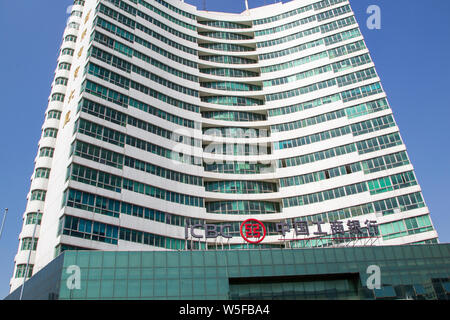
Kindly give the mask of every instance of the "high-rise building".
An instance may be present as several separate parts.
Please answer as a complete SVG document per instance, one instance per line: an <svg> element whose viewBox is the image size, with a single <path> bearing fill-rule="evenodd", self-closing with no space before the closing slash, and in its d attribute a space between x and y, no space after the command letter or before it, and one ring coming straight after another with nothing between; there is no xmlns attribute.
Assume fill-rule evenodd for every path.
<svg viewBox="0 0 450 320"><path fill-rule="evenodd" d="M21 285L25 277L38 272L64 250L180 250L235 249L252 246L301 248L307 246L329 246L373 239L375 245L438 243L438 238L382 85L348 0L296 0L247 10L239 14L201 11L181 0L75 0L64 35L38 149L11 286L12 290ZM248 244L241 236L242 222L249 218L260 220L266 228L266 237L257 245ZM207 238L204 233L216 234L223 230L222 236Z"/></svg>

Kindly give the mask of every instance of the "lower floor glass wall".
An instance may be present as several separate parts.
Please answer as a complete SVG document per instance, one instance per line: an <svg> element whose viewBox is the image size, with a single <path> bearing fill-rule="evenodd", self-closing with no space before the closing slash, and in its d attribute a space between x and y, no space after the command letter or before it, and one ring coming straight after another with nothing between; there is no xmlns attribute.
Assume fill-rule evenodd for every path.
<svg viewBox="0 0 450 320"><path fill-rule="evenodd" d="M378 299L427 300L450 300L450 244L422 244L418 245L293 249L269 248L255 245L253 249L227 250L148 251L119 252L107 251L71 251L70 247L47 266L28 280L24 292L24 299L60 299L64 300L91 299L159 299L182 300L277 299L340 299L373 300ZM79 286L73 286L69 280L73 279L75 268L79 274ZM19 299L20 287L6 299Z"/></svg>

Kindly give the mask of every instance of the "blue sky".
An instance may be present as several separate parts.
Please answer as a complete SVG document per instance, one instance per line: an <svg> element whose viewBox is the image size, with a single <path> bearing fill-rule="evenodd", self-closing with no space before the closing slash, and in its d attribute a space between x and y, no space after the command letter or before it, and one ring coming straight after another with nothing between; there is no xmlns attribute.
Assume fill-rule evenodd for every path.
<svg viewBox="0 0 450 320"><path fill-rule="evenodd" d="M447 15L450 10L450 1L444 0L413 1L409 0L353 0L351 3L380 76L423 192L425 200L430 209L433 222L439 233L441 242L450 242L450 216L444 200L450 195L447 183L450 179L449 169L450 147L449 121L450 117L449 87L450 81L450 20ZM0 299L7 295L13 268L13 260L18 248L18 237L22 224L22 215L24 211L41 129L62 35L67 18L66 9L72 2L71 0L0 0L0 73L1 116L0 121L0 212L3 218L3 208L8 207L9 211L3 235L0 241ZM207 0L207 9L213 11L241 12L244 8L244 0L211 1ZM367 30L365 22L368 17L365 10L373 3L381 8L382 20L382 30ZM251 8L275 2L268 0L248 0ZM185 0L201 8L204 0Z"/></svg>

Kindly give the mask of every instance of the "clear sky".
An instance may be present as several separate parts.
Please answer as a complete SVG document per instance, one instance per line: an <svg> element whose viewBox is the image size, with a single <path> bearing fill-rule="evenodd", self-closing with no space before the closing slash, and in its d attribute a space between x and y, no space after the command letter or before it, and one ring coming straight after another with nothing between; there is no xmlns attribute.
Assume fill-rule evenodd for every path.
<svg viewBox="0 0 450 320"><path fill-rule="evenodd" d="M376 66L413 164L434 224L439 234L441 242L450 242L450 213L444 200L450 196L449 188L446 184L450 179L450 137L449 130L450 108L449 96L450 92L450 26L450 0L350 0ZM26 196L28 192L46 107L64 29L67 18L66 10L73 0L0 0L0 107L2 112L0 118L0 214L3 219L3 208L10 208L0 245L0 299L9 293L9 283L13 270L13 262L18 246L18 237L22 224L22 216L26 206ZM214 11L239 12L244 11L244 0L207 0L207 10ZM369 30L365 23L368 17L366 10L372 3L381 7L382 21L381 30ZM248 0L251 8L275 2L268 0ZM203 8L203 0L185 0L199 8Z"/></svg>

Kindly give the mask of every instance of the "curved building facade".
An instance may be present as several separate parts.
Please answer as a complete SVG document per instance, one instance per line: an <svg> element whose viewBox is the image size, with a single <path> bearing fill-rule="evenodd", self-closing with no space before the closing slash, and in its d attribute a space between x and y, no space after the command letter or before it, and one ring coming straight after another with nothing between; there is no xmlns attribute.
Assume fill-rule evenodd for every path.
<svg viewBox="0 0 450 320"><path fill-rule="evenodd" d="M320 232L335 234L337 222L344 226L357 221L365 238L371 238L365 222L375 221L378 228L375 244L435 243L438 238L382 85L348 0L297 0L247 10L240 14L201 11L180 0L76 0L65 31L36 160L11 286L12 290L21 285L24 278L40 270L64 250L181 250L234 249L251 247L240 235L241 222L250 218L263 222L267 232L259 247L296 247L337 245L333 239L324 238ZM300 221L311 228L310 237L298 239L290 228L280 236L280 223L291 226ZM228 237L204 238L205 231L191 227L206 224L225 227ZM337 243L353 242L351 236ZM201 238L191 238L193 229ZM349 235L347 230L340 229L342 235Z"/></svg>

